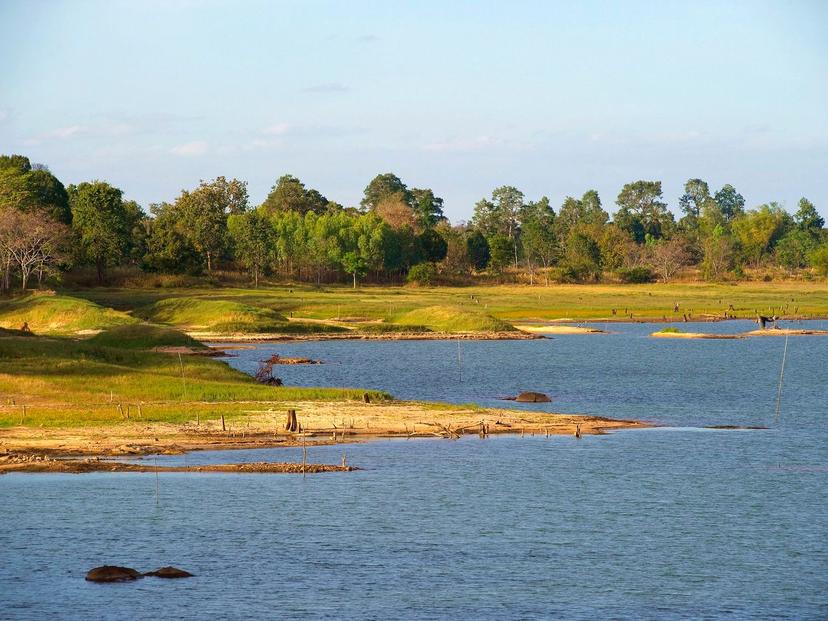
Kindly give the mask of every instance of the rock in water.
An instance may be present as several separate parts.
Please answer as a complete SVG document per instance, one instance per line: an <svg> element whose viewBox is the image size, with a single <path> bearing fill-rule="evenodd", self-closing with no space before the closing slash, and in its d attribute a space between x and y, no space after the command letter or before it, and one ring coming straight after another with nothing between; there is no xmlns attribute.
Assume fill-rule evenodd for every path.
<svg viewBox="0 0 828 621"><path fill-rule="evenodd" d="M152 572L145 573L144 576L151 576L171 579L193 577L193 574L181 569L171 566L166 566Z"/></svg>
<svg viewBox="0 0 828 621"><path fill-rule="evenodd" d="M546 394L538 392L528 391L530 392L523 392L518 395L515 400L518 402L527 403L544 403L552 401Z"/></svg>
<svg viewBox="0 0 828 621"><path fill-rule="evenodd" d="M119 582L135 580L144 576L133 568L114 566L102 566L91 569L86 575L85 580L95 582L99 582L103 583L110 582Z"/></svg>

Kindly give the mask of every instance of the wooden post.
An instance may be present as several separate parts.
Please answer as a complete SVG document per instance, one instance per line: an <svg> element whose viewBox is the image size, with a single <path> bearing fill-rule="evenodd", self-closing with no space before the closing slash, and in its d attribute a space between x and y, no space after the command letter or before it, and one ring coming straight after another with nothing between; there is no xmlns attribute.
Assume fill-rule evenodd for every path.
<svg viewBox="0 0 828 621"><path fill-rule="evenodd" d="M225 420L224 416L222 413L221 416L222 431L226 431Z"/></svg>
<svg viewBox="0 0 828 621"><path fill-rule="evenodd" d="M26 406L24 403L22 406L22 413L20 421L20 425L23 425L25 417L26 417Z"/></svg>

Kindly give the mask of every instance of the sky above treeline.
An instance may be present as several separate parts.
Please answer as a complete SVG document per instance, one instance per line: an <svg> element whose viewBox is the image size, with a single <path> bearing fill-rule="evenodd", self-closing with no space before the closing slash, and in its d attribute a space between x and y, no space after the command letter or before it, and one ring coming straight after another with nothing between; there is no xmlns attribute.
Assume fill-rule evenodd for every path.
<svg viewBox="0 0 828 621"><path fill-rule="evenodd" d="M557 208L564 197L596 188L610 212L622 184L639 179L662 180L667 201L675 212L685 179L700 176L715 190L730 182L746 197L748 207L777 200L793 211L800 196L807 196L828 217L828 1L635 2L255 1L116 0L88 1L0 0L0 153L21 153L47 166L66 183L103 178L143 205L173 199L183 189L219 175L247 180L252 203L260 203L280 175L291 172L332 200L356 206L368 181L379 172L394 172L412 187L430 187L445 200L445 212L453 222L470 219L474 203L499 185L515 185L531 200L547 194Z"/></svg>

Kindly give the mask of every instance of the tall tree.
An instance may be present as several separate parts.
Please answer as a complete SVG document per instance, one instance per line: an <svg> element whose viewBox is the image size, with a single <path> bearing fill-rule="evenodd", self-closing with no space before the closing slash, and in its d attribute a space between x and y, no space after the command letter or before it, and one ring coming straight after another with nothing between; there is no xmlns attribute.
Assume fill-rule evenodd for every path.
<svg viewBox="0 0 828 621"><path fill-rule="evenodd" d="M656 240L666 236L672 227L674 220L672 215L667 209L667 205L662 200L662 187L660 181L647 181L641 180L627 184L623 187L616 200L619 209L614 218L617 225L630 233L637 243L643 243L648 234Z"/></svg>
<svg viewBox="0 0 828 621"><path fill-rule="evenodd" d="M436 196L431 189L424 189L412 188L411 193L413 200L413 206L419 227L424 229L434 227L438 222L446 220L443 211L443 199Z"/></svg>
<svg viewBox="0 0 828 621"><path fill-rule="evenodd" d="M243 214L230 215L228 219L228 231L231 239L236 260L249 270L254 280L254 286L258 288L260 274L273 262L275 253L274 232L268 220L257 211L250 211Z"/></svg>
<svg viewBox="0 0 828 621"><path fill-rule="evenodd" d="M693 178L688 180L685 184L684 189L684 193L679 200L679 204L683 212L692 219L697 220L701 214L704 204L711 199L709 187L705 181L697 178Z"/></svg>
<svg viewBox="0 0 828 621"><path fill-rule="evenodd" d="M202 181L193 192L183 191L176 202L176 207L180 212L181 217L187 224L186 233L194 248L205 257L208 272L212 272L216 262L227 247L227 215L244 213L248 207L247 183L234 179L228 180L221 176L210 182Z"/></svg>
<svg viewBox="0 0 828 621"><path fill-rule="evenodd" d="M102 283L104 279L105 269L120 262L129 247L132 220L122 201L122 191L105 182L95 181L69 186L68 191L72 213L72 229L76 238L78 252L81 259L95 265L98 283Z"/></svg>
<svg viewBox="0 0 828 621"><path fill-rule="evenodd" d="M544 196L539 201L528 203L523 209L520 216L521 222L521 237L524 257L532 279L536 262L540 262L544 268L548 268L555 259L557 252L557 237L555 233L555 213L551 206L548 198Z"/></svg>
<svg viewBox="0 0 828 621"><path fill-rule="evenodd" d="M402 181L399 177L392 173L384 173L376 176L366 187L364 191L364 196L360 203L362 208L369 211L373 210L383 201L393 196L396 196L412 208L414 204L414 197L412 193Z"/></svg>
<svg viewBox="0 0 828 621"><path fill-rule="evenodd" d="M320 214L324 212L328 205L328 200L315 189L306 189L305 185L297 178L290 174L286 174L279 178L262 205L263 214L271 214L278 211L295 211L304 214L310 211Z"/></svg>
<svg viewBox="0 0 828 621"><path fill-rule="evenodd" d="M514 264L517 268L518 256L519 227L520 223L519 216L524 206L524 194L513 186L501 186L492 192L491 200L483 199L476 204L472 221L473 225L485 234L491 245L495 237L504 237L508 239L511 245Z"/></svg>
<svg viewBox="0 0 828 621"><path fill-rule="evenodd" d="M745 200L743 196L737 192L732 185L726 184L715 194L714 199L718 206L726 222L730 222L744 212Z"/></svg>
<svg viewBox="0 0 828 621"><path fill-rule="evenodd" d="M803 197L799 200L798 209L794 217L794 221L799 229L814 236L818 236L825 224L825 220L820 216L815 207L807 198Z"/></svg>

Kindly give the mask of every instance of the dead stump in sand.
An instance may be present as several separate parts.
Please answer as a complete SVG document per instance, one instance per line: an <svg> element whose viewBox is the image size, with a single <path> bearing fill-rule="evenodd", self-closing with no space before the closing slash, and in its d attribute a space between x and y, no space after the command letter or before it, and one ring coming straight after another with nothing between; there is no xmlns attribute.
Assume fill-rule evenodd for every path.
<svg viewBox="0 0 828 621"><path fill-rule="evenodd" d="M143 577L141 573L132 568L116 566L102 566L91 569L85 576L85 580L93 582L105 583L130 581L138 579Z"/></svg>
<svg viewBox="0 0 828 621"><path fill-rule="evenodd" d="M527 403L542 403L551 402L551 400L546 394L538 392L529 391L527 392L523 392L518 395L515 400L516 402Z"/></svg>
<svg viewBox="0 0 828 621"><path fill-rule="evenodd" d="M184 570L171 566L165 566L154 571L145 573L144 576L150 576L168 579L173 579L193 577L194 575Z"/></svg>
<svg viewBox="0 0 828 621"><path fill-rule="evenodd" d="M287 412L286 424L285 425L285 430L291 432L296 432L299 430L299 426L297 418L295 409L289 409Z"/></svg>

